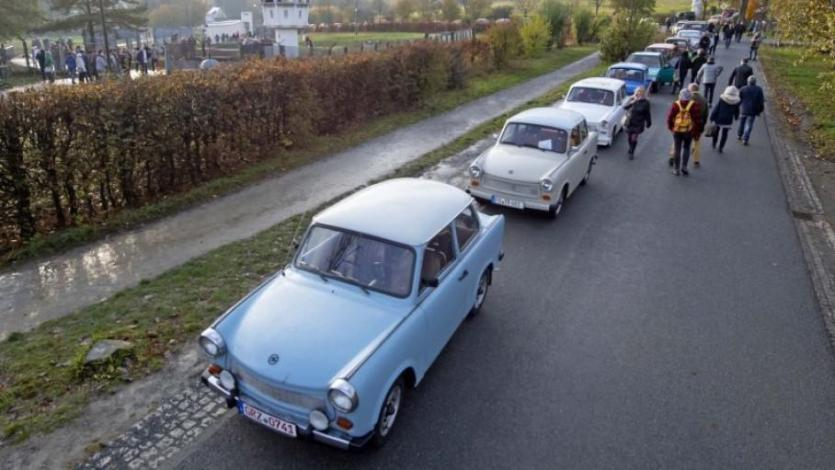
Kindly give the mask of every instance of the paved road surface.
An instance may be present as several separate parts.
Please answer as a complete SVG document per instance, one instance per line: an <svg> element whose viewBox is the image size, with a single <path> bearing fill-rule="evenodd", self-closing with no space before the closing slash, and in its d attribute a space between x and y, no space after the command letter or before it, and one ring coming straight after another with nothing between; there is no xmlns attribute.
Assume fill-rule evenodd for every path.
<svg viewBox="0 0 835 470"><path fill-rule="evenodd" d="M732 140L722 157L705 148L702 166L688 178L671 176L665 162L670 138L662 123L670 95L652 97L655 126L642 137L636 161L625 159L625 138L602 154L589 185L575 195L558 221L507 210L506 257L481 316L464 324L407 403L387 448L354 456L318 444L285 439L230 413L221 425L171 463L179 468L490 468L832 468L835 457L835 365L783 193L765 127L758 122L749 149ZM745 45L734 45L730 51L719 50L725 80Z"/></svg>
<svg viewBox="0 0 835 470"><path fill-rule="evenodd" d="M30 329L44 321L62 316L103 299L146 278L151 278L222 245L251 236L291 216L315 207L371 180L382 177L402 165L446 144L481 124L547 92L570 77L594 67L600 61L596 53L561 69L462 106L443 114L400 129L328 158L289 172L238 192L138 229L111 237L103 241L43 260L27 263L10 270L0 271L0 340L10 332Z"/></svg>

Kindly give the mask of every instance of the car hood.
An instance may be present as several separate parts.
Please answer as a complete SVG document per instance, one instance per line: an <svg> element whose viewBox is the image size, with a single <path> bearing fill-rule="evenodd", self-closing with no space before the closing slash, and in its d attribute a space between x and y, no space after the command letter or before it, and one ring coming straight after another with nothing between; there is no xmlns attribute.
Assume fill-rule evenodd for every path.
<svg viewBox="0 0 835 470"><path fill-rule="evenodd" d="M387 336L409 310L406 301L379 298L385 295L376 292L366 295L357 287L332 279L326 282L312 275L287 269L284 275L278 275L250 295L215 326L225 340L229 355L237 363L250 371L274 382L307 389L324 389L338 372L368 347ZM278 362L270 366L267 359L274 354L278 355Z"/></svg>
<svg viewBox="0 0 835 470"><path fill-rule="evenodd" d="M525 182L537 182L565 163L567 159L566 155L529 148L503 144L497 144L488 151L483 161L483 169L485 173L501 178Z"/></svg>
<svg viewBox="0 0 835 470"><path fill-rule="evenodd" d="M609 116L613 110L613 108L608 106L598 105L588 103L572 102L563 101L560 105L560 108L575 111L583 115L589 123L598 123Z"/></svg>

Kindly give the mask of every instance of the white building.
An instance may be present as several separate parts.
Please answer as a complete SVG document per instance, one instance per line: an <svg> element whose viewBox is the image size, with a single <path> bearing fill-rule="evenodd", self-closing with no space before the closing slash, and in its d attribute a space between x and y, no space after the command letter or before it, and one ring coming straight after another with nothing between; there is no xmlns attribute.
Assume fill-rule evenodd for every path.
<svg viewBox="0 0 835 470"><path fill-rule="evenodd" d="M244 38L248 33L254 32L253 17L252 12L241 12L241 19L227 19L222 10L218 7L214 7L209 10L205 16L205 21L204 32L205 36L211 38L213 42L216 37L220 37L225 34L231 36L237 34Z"/></svg>
<svg viewBox="0 0 835 470"><path fill-rule="evenodd" d="M285 56L290 57L297 57L299 53L299 30L307 26L309 13L310 0L263 0L262 7L264 26L275 29L275 40L278 45L283 47Z"/></svg>

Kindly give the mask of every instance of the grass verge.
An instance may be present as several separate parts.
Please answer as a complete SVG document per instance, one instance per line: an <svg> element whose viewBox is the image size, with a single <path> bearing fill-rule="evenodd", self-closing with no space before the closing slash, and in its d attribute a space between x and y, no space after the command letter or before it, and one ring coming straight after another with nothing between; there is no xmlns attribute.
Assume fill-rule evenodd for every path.
<svg viewBox="0 0 835 470"><path fill-rule="evenodd" d="M133 210L123 210L100 224L84 224L49 234L36 236L25 245L0 254L0 266L13 262L56 253L101 238L106 235L138 226L219 196L243 188L267 177L283 173L346 149L399 128L452 109L475 99L489 95L566 65L595 51L592 46L579 46L548 53L540 57L514 61L508 69L472 78L464 90L446 91L428 98L420 108L377 118L337 134L317 139L307 148L284 152L279 156L262 161L231 175L215 179L191 190Z"/></svg>
<svg viewBox="0 0 835 470"><path fill-rule="evenodd" d="M122 291L111 298L62 318L47 322L27 333L14 333L0 345L0 445L21 442L34 433L50 431L79 415L90 400L122 383L141 378L161 368L170 354L177 352L218 315L289 260L291 240L305 228L316 209L284 221L250 238L218 248L154 279L141 282L138 286ZM390 177L413 176L495 132L509 116L529 107L547 105L564 95L571 83L581 78L599 75L606 69L602 66L574 77L535 100L481 125L458 139L396 170ZM94 369L85 368L82 359L97 339L122 339L134 344L133 354L122 364L108 363Z"/></svg>
<svg viewBox="0 0 835 470"><path fill-rule="evenodd" d="M354 46L367 41L382 42L391 42L420 39L424 37L424 33L400 32L362 32L355 34L352 32L341 32L337 33L314 33L308 34L316 47L330 47L331 45L342 46Z"/></svg>
<svg viewBox="0 0 835 470"><path fill-rule="evenodd" d="M832 68L815 56L801 62L804 50L796 47L765 47L760 49L760 59L769 78L769 83L776 89L781 108L785 111L792 125L806 128L809 138L819 157L831 161L835 161L835 115L832 114L830 105L831 91L821 89L821 82L819 75L832 72ZM804 126L802 116L805 109L810 118L809 126ZM795 98L802 105L800 110L790 98Z"/></svg>
<svg viewBox="0 0 835 470"><path fill-rule="evenodd" d="M28 70L24 67L13 64L9 64L8 76L6 78L0 79L0 90L5 90L16 87L40 82L41 78L39 72Z"/></svg>

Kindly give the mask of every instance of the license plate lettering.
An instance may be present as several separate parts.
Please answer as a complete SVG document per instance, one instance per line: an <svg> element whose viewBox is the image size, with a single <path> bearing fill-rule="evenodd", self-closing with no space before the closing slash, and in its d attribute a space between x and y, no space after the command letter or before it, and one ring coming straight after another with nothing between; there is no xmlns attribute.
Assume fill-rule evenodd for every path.
<svg viewBox="0 0 835 470"><path fill-rule="evenodd" d="M287 422L281 419L263 412L245 403L241 402L241 414L250 419L278 432L291 437L297 437L297 429L295 424Z"/></svg>
<svg viewBox="0 0 835 470"><path fill-rule="evenodd" d="M519 209L524 209L524 202L502 197L494 196L491 198L493 203L499 205Z"/></svg>

